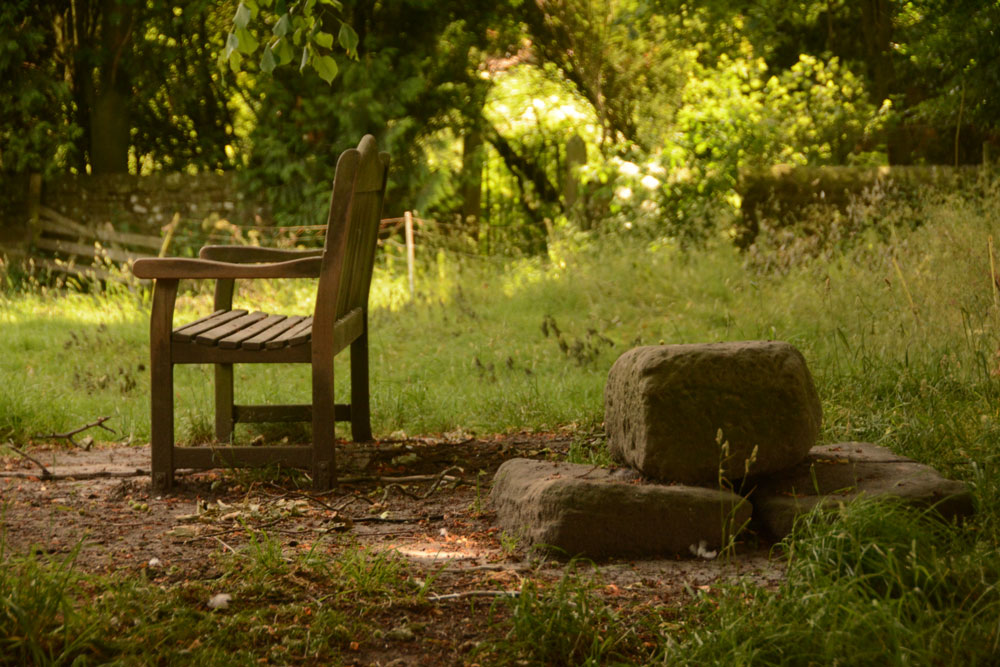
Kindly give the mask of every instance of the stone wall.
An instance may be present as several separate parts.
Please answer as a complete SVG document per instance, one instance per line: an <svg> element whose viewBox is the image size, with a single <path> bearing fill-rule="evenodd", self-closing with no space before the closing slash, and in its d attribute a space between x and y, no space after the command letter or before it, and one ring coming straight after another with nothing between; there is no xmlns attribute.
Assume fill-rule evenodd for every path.
<svg viewBox="0 0 1000 667"><path fill-rule="evenodd" d="M156 234L179 213L182 223L200 223L209 218L224 218L235 224L260 224L267 216L265 208L249 201L238 191L234 172L193 174L170 173L145 176L119 175L67 176L45 184L41 203L82 224L93 225L109 222L117 229Z"/></svg>
<svg viewBox="0 0 1000 667"><path fill-rule="evenodd" d="M40 200L41 204L72 220L93 228L110 222L115 230L157 235L176 215L180 215L180 228L193 231L207 220L225 219L236 225L266 224L272 221L266 207L248 199L238 190L235 172L193 174L171 173L142 176L126 175L67 175L43 183ZM9 182L12 192L7 205L0 209L0 244L14 250L30 239L28 189Z"/></svg>

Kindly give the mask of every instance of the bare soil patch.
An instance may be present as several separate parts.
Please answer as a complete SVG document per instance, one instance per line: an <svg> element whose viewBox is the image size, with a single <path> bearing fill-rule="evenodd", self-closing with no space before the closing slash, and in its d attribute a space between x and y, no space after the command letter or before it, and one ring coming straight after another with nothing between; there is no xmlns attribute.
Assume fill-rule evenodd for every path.
<svg viewBox="0 0 1000 667"><path fill-rule="evenodd" d="M410 578L432 580L430 605L411 609L388 608L383 611L386 636L358 642L357 664L462 664L464 655L489 633L487 618L503 618L504 612L485 591L516 591L525 576L542 583L557 581L567 569L566 561L527 551L495 527L487 499L492 476L502 462L513 457L564 459L573 436L557 433L522 433L466 439L414 439L363 445L344 443L338 451L340 485L332 492L313 494L303 474L287 471L204 471L179 475L175 492L167 496L153 495L149 482L149 447L96 447L89 452L59 444L32 447L28 452L52 473L46 479L37 464L14 454L0 459L0 486L8 554L28 551L33 544L50 553L67 553L79 544L78 568L95 573L140 573L165 586L178 581L219 577L216 554L244 549L254 531L267 531L290 554L320 546L331 553L347 548L393 551L407 561ZM691 592L746 576L763 585L775 585L783 576L783 560L770 556L770 545L751 537L732 557L719 559L675 558L607 561L596 564L602 593L622 606L676 606L690 600ZM388 631L401 627L421 627L418 637Z"/></svg>

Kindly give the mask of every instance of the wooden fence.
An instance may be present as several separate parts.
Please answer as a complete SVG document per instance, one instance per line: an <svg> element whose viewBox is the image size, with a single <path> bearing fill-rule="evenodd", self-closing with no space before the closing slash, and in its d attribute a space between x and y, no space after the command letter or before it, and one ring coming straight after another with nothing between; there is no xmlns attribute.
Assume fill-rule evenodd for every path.
<svg viewBox="0 0 1000 667"><path fill-rule="evenodd" d="M119 231L115 230L109 222L95 226L84 225L46 206L38 205L33 212L32 236L29 246L29 258L34 267L88 279L109 280L122 282L129 279L128 266L130 262L141 257L151 257L164 253L169 242L169 233L164 237Z"/></svg>

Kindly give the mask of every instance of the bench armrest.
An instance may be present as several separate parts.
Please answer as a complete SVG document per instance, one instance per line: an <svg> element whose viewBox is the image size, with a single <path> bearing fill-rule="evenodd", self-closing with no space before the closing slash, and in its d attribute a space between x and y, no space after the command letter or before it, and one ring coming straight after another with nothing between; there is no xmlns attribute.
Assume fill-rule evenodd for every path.
<svg viewBox="0 0 1000 667"><path fill-rule="evenodd" d="M137 278L156 279L245 279L268 278L315 278L319 276L322 261L322 257L307 257L282 262L261 264L239 264L199 259L177 258L143 258L135 261L132 268L133 273Z"/></svg>
<svg viewBox="0 0 1000 667"><path fill-rule="evenodd" d="M248 263L279 262L312 257L318 257L322 255L323 249L296 250L246 246L222 245L209 245L201 248L199 254L201 259L233 263Z"/></svg>

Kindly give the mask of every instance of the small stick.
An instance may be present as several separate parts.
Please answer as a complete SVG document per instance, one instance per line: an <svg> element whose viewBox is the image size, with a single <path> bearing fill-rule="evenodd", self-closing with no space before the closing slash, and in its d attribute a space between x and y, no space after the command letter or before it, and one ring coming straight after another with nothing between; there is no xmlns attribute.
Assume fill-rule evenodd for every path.
<svg viewBox="0 0 1000 667"><path fill-rule="evenodd" d="M186 540L181 544L188 544L200 539L205 539L216 538L219 536L246 530L260 532L275 525L288 517L280 517L256 526L240 525L232 528L214 532L209 534L196 536Z"/></svg>
<svg viewBox="0 0 1000 667"><path fill-rule="evenodd" d="M325 508L334 512L338 512L341 508L335 507L327 503L312 495L296 491L286 491L281 497L289 497L289 496L302 498L315 503ZM269 486L280 490L284 490L283 488L269 481Z"/></svg>
<svg viewBox="0 0 1000 667"><path fill-rule="evenodd" d="M425 492L421 498L424 499L428 498L440 485L448 475L449 472L456 471L461 474L464 474L464 470L458 466L452 466L447 468L438 474L430 488ZM449 480L456 479L458 478L449 478Z"/></svg>
<svg viewBox="0 0 1000 667"><path fill-rule="evenodd" d="M403 517L399 518L375 516L361 517L350 519L354 523L394 523L398 524L411 523L417 523L422 520L433 521L440 521L444 519L444 516L440 514L435 514L422 517Z"/></svg>
<svg viewBox="0 0 1000 667"><path fill-rule="evenodd" d="M922 324L918 309L914 301L900 267L894 255L891 259L893 265L899 278L905 294L918 325Z"/></svg>
<svg viewBox="0 0 1000 667"><path fill-rule="evenodd" d="M134 471L99 471L88 473L83 473L75 474L71 473L61 474L43 473L41 479L53 481L66 480L84 480L108 478L127 478L132 477L145 476L151 473L147 470L137 469ZM6 472L0 472L0 478L16 478L29 479L37 476L28 473L14 472Z"/></svg>
<svg viewBox="0 0 1000 667"><path fill-rule="evenodd" d="M344 477L337 480L339 484L345 484L361 482L409 483L427 481L433 481L440 475L411 475L409 476L390 477L374 476L362 476ZM449 476L445 481L463 481L458 478Z"/></svg>
<svg viewBox="0 0 1000 667"><path fill-rule="evenodd" d="M223 547L227 549L234 554L238 553L233 547L229 545L218 537L214 535L209 536L214 539L220 543Z"/></svg>
<svg viewBox="0 0 1000 667"><path fill-rule="evenodd" d="M407 490L398 483L392 483L384 487L384 491L381 499L380 504L384 504L388 499L390 490L394 488L398 490L401 493L412 499L419 500L419 496Z"/></svg>
<svg viewBox="0 0 1000 667"><path fill-rule="evenodd" d="M74 440L73 436L93 427L97 426L106 430L112 433L117 433L114 430L104 425L104 421L110 420L111 416L99 417L96 421L65 433L53 433L45 435L40 434L32 437L39 439L66 439L75 446L80 447L81 445ZM93 442L92 441L83 448L88 452Z"/></svg>
<svg viewBox="0 0 1000 667"><path fill-rule="evenodd" d="M468 591L455 593L436 595L430 595L426 598L428 602L435 602L458 599L469 597L505 597L514 598L519 597L520 591L514 590L504 591L478 590Z"/></svg>
<svg viewBox="0 0 1000 667"><path fill-rule="evenodd" d="M42 479L48 479L52 477L51 472L39 461L18 448L14 445L12 441L8 441L7 445L11 450L39 466L42 471ZM13 477L17 475L9 475Z"/></svg>
<svg viewBox="0 0 1000 667"><path fill-rule="evenodd" d="M1000 293L998 293L998 287L1000 287L1000 283L998 283L998 278L995 258L994 253L994 244L992 234L988 239L988 245L989 255L993 297L995 312L1000 312Z"/></svg>

